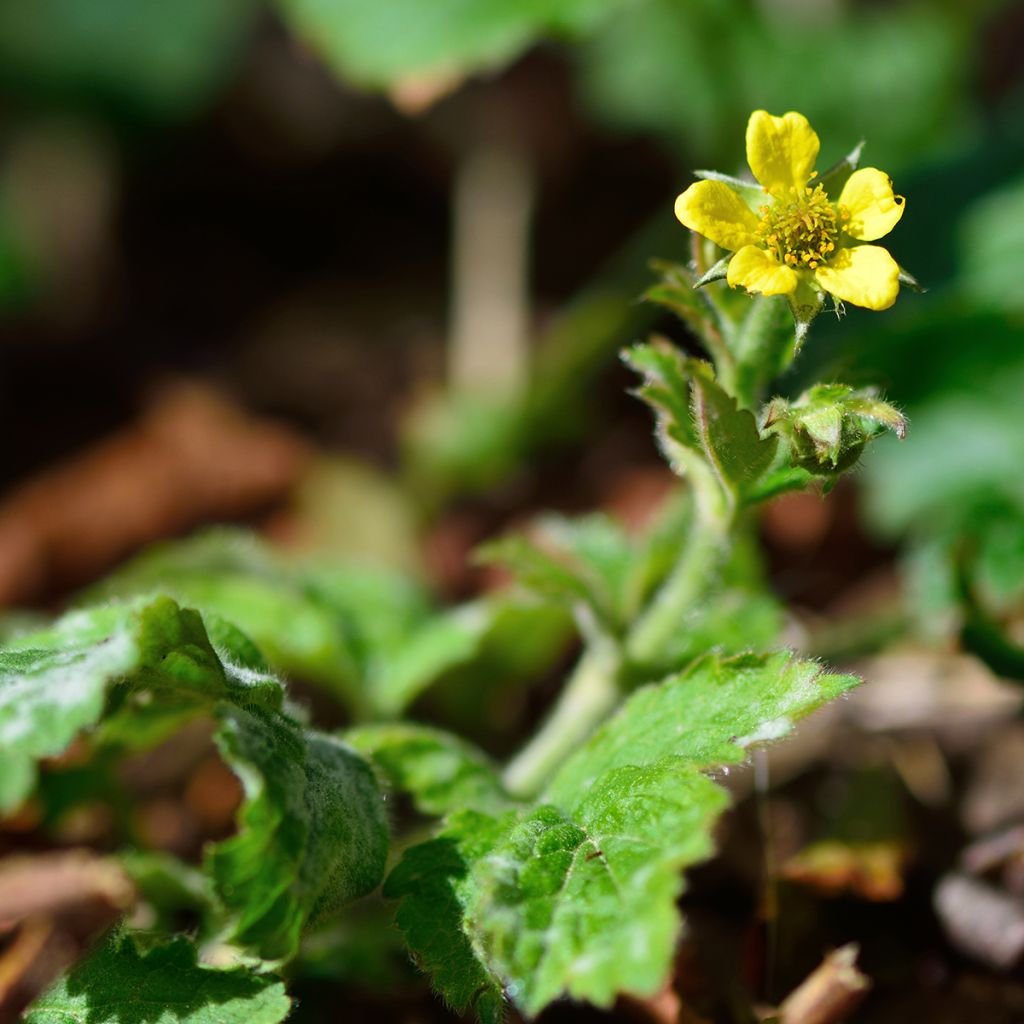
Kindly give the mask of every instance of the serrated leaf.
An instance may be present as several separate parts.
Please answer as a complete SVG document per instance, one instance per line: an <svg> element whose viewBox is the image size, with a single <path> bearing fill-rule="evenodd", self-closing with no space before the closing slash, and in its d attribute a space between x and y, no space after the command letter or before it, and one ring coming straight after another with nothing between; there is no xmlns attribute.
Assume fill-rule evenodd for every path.
<svg viewBox="0 0 1024 1024"><path fill-rule="evenodd" d="M680 760L670 758L649 767L625 767L606 774L568 813L547 804L511 822L507 834L475 865L467 910L467 925L479 934L489 962L525 1013L532 1015L563 994L609 1008L619 993L654 995L663 985L681 924L676 902L683 887L681 868L706 857L711 851L710 825L729 802L725 791Z"/></svg>
<svg viewBox="0 0 1024 1024"><path fill-rule="evenodd" d="M563 765L538 805L497 816L456 814L437 838L407 851L385 886L385 896L402 899L397 921L441 992L460 1010L470 1004L472 993L504 990L524 1013L533 1015L564 994L608 1007L621 992L650 996L662 988L669 973L680 923L676 900L682 888L681 870L711 852L710 827L728 801L727 793L702 772L743 759L749 745L782 737L798 718L857 682L849 677L824 675L818 666L781 651L771 656L707 657L687 671L636 692L593 738Z"/></svg>
<svg viewBox="0 0 1024 1024"><path fill-rule="evenodd" d="M239 813L239 833L209 849L205 862L222 901L234 913L233 939L256 949L264 959L287 959L295 953L302 930L308 922L374 890L383 877L387 851L387 825L381 796L369 766L339 740L302 728L283 716L223 705L217 739L222 755L243 781L246 799Z"/></svg>
<svg viewBox="0 0 1024 1024"><path fill-rule="evenodd" d="M644 383L636 392L655 412L659 436L664 454L671 462L675 450L671 442L689 449L697 449L698 441L690 406L690 362L676 347L660 338L649 343L635 345L624 351L622 357L628 366L643 377Z"/></svg>
<svg viewBox="0 0 1024 1024"><path fill-rule="evenodd" d="M422 584L400 573L357 565L292 563L249 534L235 530L218 529L153 547L86 594L85 599L125 598L157 590L200 610L215 645L233 647L234 661L263 660L246 637L251 636L274 670L321 686L343 702L356 717L393 717L441 677L479 657L509 605L508 599L485 599L436 613Z"/></svg>
<svg viewBox="0 0 1024 1024"><path fill-rule="evenodd" d="M637 690L588 742L565 762L545 792L545 798L562 806L573 804L603 773L629 765L650 765L665 757L682 757L700 769L743 761L750 746L787 735L796 720L859 683L855 676L827 674L816 662L798 659L786 650L772 653L731 656L707 655L682 672Z"/></svg>
<svg viewBox="0 0 1024 1024"><path fill-rule="evenodd" d="M773 437L765 439L760 436L753 414L747 410L739 408L735 400L723 390L708 372L693 372L692 377L693 415L703 452L725 491L739 502L745 489L765 473L772 463L777 447L777 439Z"/></svg>
<svg viewBox="0 0 1024 1024"><path fill-rule="evenodd" d="M696 290L694 274L684 265L668 261L654 260L650 266L661 274L659 281L647 288L642 297L646 301L653 302L671 311L693 329L700 337L717 329L712 308L707 299Z"/></svg>
<svg viewBox="0 0 1024 1024"><path fill-rule="evenodd" d="M777 438L761 438L754 417L748 410L739 408L735 400L717 383L711 364L687 357L669 343L657 339L650 344L633 346L622 356L629 366L644 377L644 384L636 393L655 410L658 437L664 454L679 472L692 475L699 472L692 455L698 455L718 484L733 505L742 502L744 494L771 465L776 452Z"/></svg>
<svg viewBox="0 0 1024 1024"><path fill-rule="evenodd" d="M504 998L499 980L485 964L464 924L471 869L502 837L508 828L504 820L468 811L457 814L439 837L408 849L385 882L383 896L401 901L395 918L420 968L430 976L437 991L457 1013L473 1008L482 1024L500 1024L504 1016Z"/></svg>
<svg viewBox="0 0 1024 1024"><path fill-rule="evenodd" d="M352 616L302 578L300 571L284 563L270 549L249 534L236 530L221 529L206 531L189 538L154 545L81 597L84 602L128 598L158 590L208 615L212 613L245 631L277 670L321 685L352 706L359 706L361 694L358 689L360 670L354 648ZM351 586L358 587L364 582L359 578Z"/></svg>
<svg viewBox="0 0 1024 1024"><path fill-rule="evenodd" d="M44 632L17 640L25 649L0 652L0 738L5 754L2 795L7 807L13 807L31 790L37 759L62 752L81 730L93 728L94 743L129 747L162 738L185 718L204 713L220 719L217 741L225 758L241 779L247 796L239 815L239 834L212 848L206 861L237 941L255 946L265 958L286 958L294 953L302 927L310 920L374 889L383 875L388 833L380 795L369 765L341 742L303 727L281 712L283 686L259 667L259 659L246 638L222 625L220 633L231 649L214 647L196 610L182 609L166 597L150 601L75 612Z"/></svg>
<svg viewBox="0 0 1024 1024"><path fill-rule="evenodd" d="M280 706L283 692L277 680L218 658L197 614L163 597L145 604L104 606L93 612L77 612L64 617L47 630L19 637L0 653L0 743L6 762L0 789L0 809L10 809L26 796L35 778L34 762L63 752L79 732L98 723L113 685L123 683L132 690L173 691L177 705L192 700L196 706L222 699L237 700L271 708Z"/></svg>
<svg viewBox="0 0 1024 1024"><path fill-rule="evenodd" d="M440 817L461 809L495 813L506 809L511 802L500 781L496 766L479 750L458 737L440 730L409 723L399 723L350 729L345 734L345 740L373 763L392 787L411 796L416 807L423 813Z"/></svg>
<svg viewBox="0 0 1024 1024"><path fill-rule="evenodd" d="M26 1024L211 1024L277 1024L288 1015L292 1006L281 981L272 975L257 974L243 968L219 969L198 965L194 945L183 937L141 952L129 935L114 935L34 1002L24 1014Z"/></svg>

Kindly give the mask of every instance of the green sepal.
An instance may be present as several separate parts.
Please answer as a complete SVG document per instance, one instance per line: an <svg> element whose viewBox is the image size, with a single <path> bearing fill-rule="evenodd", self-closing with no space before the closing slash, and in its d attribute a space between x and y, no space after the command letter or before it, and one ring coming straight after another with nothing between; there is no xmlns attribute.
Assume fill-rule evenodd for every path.
<svg viewBox="0 0 1024 1024"><path fill-rule="evenodd" d="M730 253L720 259L695 281L692 286L695 290L703 287L710 283L725 279L728 272L728 267L733 257L734 253Z"/></svg>

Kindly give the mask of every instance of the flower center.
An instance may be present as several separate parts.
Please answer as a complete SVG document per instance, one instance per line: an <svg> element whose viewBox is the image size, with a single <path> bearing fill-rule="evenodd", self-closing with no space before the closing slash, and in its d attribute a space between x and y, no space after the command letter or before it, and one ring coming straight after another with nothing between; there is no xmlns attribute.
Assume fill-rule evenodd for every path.
<svg viewBox="0 0 1024 1024"><path fill-rule="evenodd" d="M793 267L806 267L813 269L827 260L836 247L840 226L840 217L830 202L820 182L815 188L807 187L789 192L788 197L779 197L775 203L760 207L760 222L757 233L767 250L780 262Z"/></svg>

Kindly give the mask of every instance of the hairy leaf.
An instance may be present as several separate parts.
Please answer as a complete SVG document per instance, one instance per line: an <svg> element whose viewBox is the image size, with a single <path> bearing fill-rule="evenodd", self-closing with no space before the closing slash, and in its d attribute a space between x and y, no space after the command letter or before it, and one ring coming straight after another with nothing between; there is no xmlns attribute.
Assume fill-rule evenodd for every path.
<svg viewBox="0 0 1024 1024"><path fill-rule="evenodd" d="M292 956L306 921L372 890L383 876L388 834L381 798L369 765L341 742L301 726L281 711L284 688L261 668L258 654L246 638L222 622L217 630L221 643L215 648L198 613L160 597L148 603L109 606L73 613L45 632L18 639L23 649L0 651L0 736L6 759L2 794L6 807L14 807L32 789L37 759L62 752L80 731L92 728L97 745L131 749L162 738L184 718L204 712L220 720L217 741L225 758L241 779L246 793L237 835L210 850L207 865L237 941L256 947L266 959Z"/></svg>
<svg viewBox="0 0 1024 1024"><path fill-rule="evenodd" d="M212 848L206 861L222 901L235 912L234 938L257 949L265 959L288 958L295 953L302 929L311 918L333 910L373 890L383 877L387 848L387 826L381 797L368 764L338 740L302 728L283 716L224 705L219 714L222 724L216 739L223 755L242 780L246 797L240 816L240 833Z"/></svg>
<svg viewBox="0 0 1024 1024"><path fill-rule="evenodd" d="M608 1008L621 991L651 996L662 986L673 955L680 924L676 901L682 889L681 869L711 853L710 826L729 801L726 792L681 760L670 758L651 766L620 768L605 774L569 813L547 804L523 816L474 868L467 918L488 954L488 960L526 1014L534 1014L563 994Z"/></svg>
<svg viewBox="0 0 1024 1024"><path fill-rule="evenodd" d="M630 765L650 765L667 756L682 757L702 770L743 761L750 746L785 736L797 720L858 683L857 677L825 673L816 662L798 659L788 652L780 651L762 655L706 656L681 673L637 690L589 741L565 762L547 789L546 798L560 805L571 804L607 771Z"/></svg>
<svg viewBox="0 0 1024 1024"><path fill-rule="evenodd" d="M455 816L439 837L408 849L388 878L383 891L386 898L402 900L395 918L420 967L430 975L436 990L457 1013L473 1008L483 1024L499 1024L503 1017L504 1000L499 978L485 964L482 954L475 949L474 936L463 921L472 883L469 870L494 847L507 831L506 821L466 810Z"/></svg>
<svg viewBox="0 0 1024 1024"><path fill-rule="evenodd" d="M437 838L408 850L385 885L385 895L402 900L397 919L409 943L441 992L460 1010L469 1006L477 992L494 996L502 988L524 1013L534 1015L563 994L609 1007L620 992L652 996L666 981L681 923L676 904L682 885L681 870L711 853L711 826L729 800L726 792L703 773L742 759L749 745L782 737L797 719L856 683L851 677L824 675L818 666L783 652L765 656L707 657L687 671L637 691L594 737L564 764L537 805L496 816L455 814Z"/></svg>
<svg viewBox="0 0 1024 1024"><path fill-rule="evenodd" d="M693 414L702 450L725 491L739 500L747 486L757 480L771 465L777 446L777 438L761 439L754 417L748 410L738 408L736 401L723 390L708 370L692 373L692 392ZM702 369L707 364L698 364Z"/></svg>
<svg viewBox="0 0 1024 1024"><path fill-rule="evenodd" d="M289 561L244 531L217 529L183 540L155 545L84 596L88 600L132 597L158 590L199 609L215 642L234 625L253 638L274 670L320 685L344 703L357 717L393 717L448 673L478 660L511 606L508 598L489 598L437 613L423 585L401 573L350 564L306 564Z"/></svg>
<svg viewBox="0 0 1024 1024"><path fill-rule="evenodd" d="M754 417L748 410L739 408L735 400L718 384L710 363L687 357L665 340L657 339L648 344L634 346L623 355L627 364L645 379L637 393L655 412L658 438L664 455L676 471L684 475L711 474L722 492L733 506L740 504L756 482L771 467L777 448L777 438L761 438Z"/></svg>
<svg viewBox="0 0 1024 1024"><path fill-rule="evenodd" d="M280 980L272 975L257 974L243 968L219 969L198 965L194 946L183 937L141 952L129 935L114 935L34 1002L24 1014L25 1024L276 1024L286 1018L292 1006Z"/></svg>
<svg viewBox="0 0 1024 1024"><path fill-rule="evenodd" d="M282 702L282 689L277 680L217 655L196 612L179 608L174 602L162 597L147 604L105 606L68 615L47 630L18 637L0 652L0 743L7 761L0 786L0 808L10 809L27 795L35 779L35 761L62 753L81 730L97 725L115 683L131 691L143 691L173 693L175 706L202 705L222 698L276 709Z"/></svg>

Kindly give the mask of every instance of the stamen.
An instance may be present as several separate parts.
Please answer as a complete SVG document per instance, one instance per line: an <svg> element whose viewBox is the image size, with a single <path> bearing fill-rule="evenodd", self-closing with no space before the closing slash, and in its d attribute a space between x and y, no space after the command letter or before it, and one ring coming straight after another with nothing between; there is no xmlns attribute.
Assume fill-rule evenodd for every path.
<svg viewBox="0 0 1024 1024"><path fill-rule="evenodd" d="M780 262L790 266L804 266L814 269L828 259L828 254L835 251L841 222L847 221L851 215L842 207L837 213L820 183L815 186L792 190L788 195L778 195L774 206L761 206L758 235L767 250Z"/></svg>

